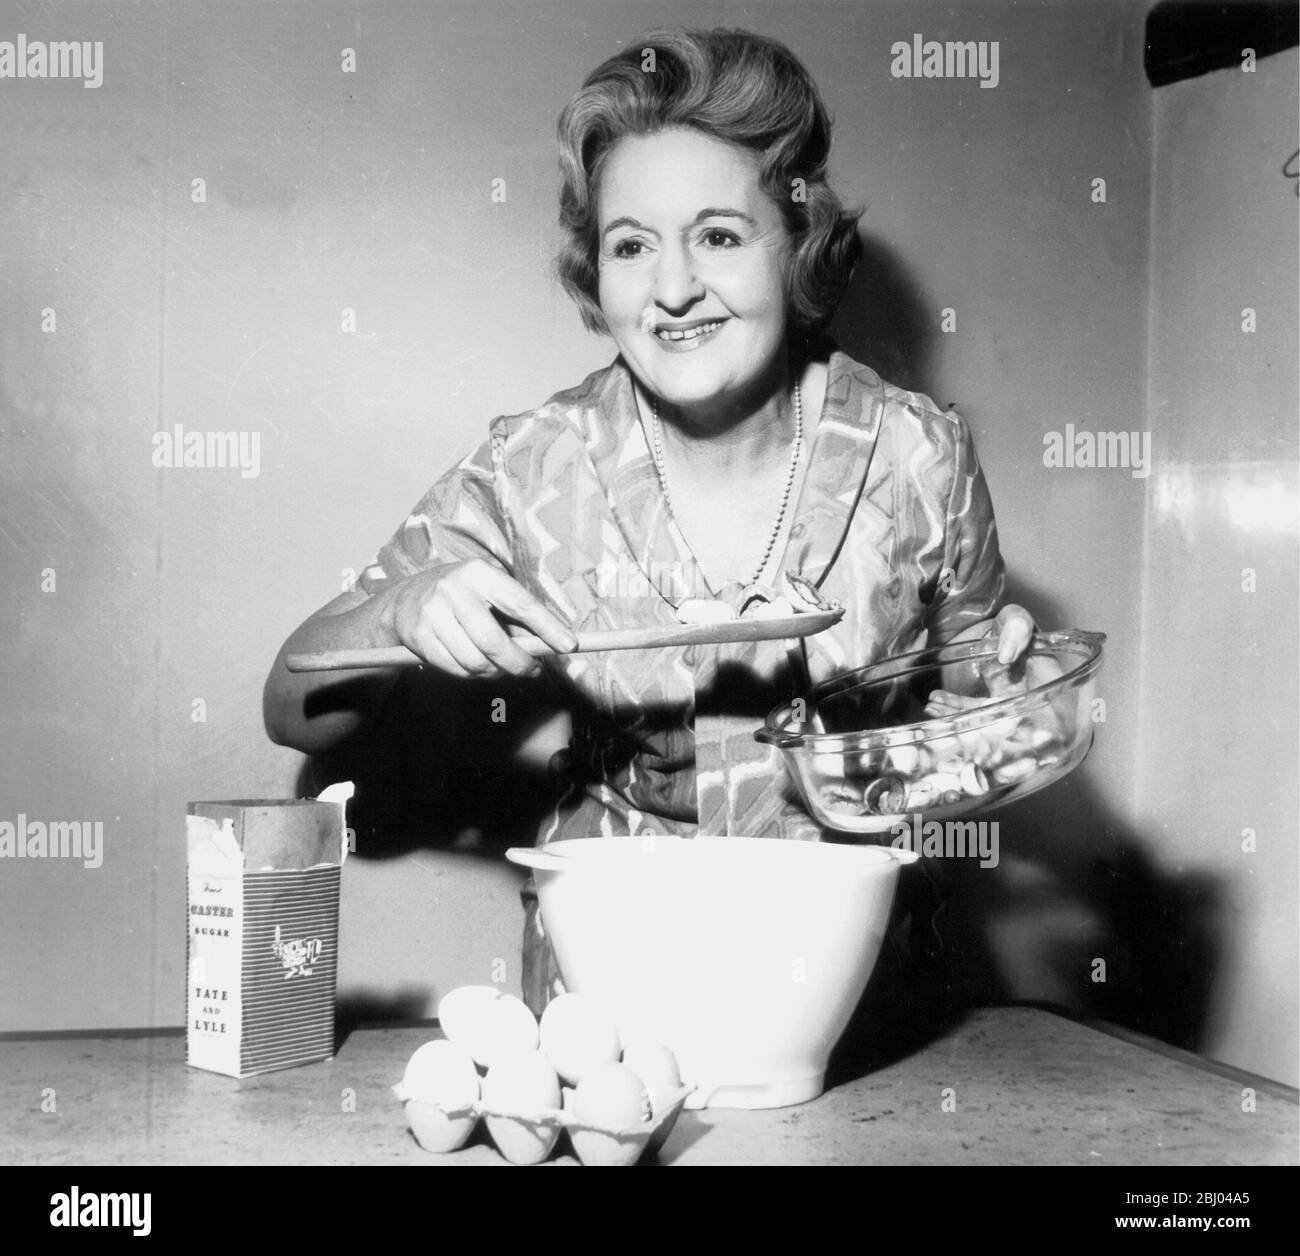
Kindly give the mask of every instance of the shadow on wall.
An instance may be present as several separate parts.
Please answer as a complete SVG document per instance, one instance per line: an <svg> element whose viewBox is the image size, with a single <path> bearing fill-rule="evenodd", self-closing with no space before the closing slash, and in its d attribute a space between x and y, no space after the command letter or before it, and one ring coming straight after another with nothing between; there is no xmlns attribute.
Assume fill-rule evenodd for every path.
<svg viewBox="0 0 1300 1256"><path fill-rule="evenodd" d="M999 824L998 866L983 869L975 859L925 859L904 873L889 937L876 973L831 1061L830 1084L848 1080L904 1056L938 1035L968 1007L1026 1001L1108 1021L1197 1053L1204 1047L1228 930L1223 880L1204 874L1172 875L1153 864L1144 837L1120 818L1084 771L1078 771L1045 791L977 818ZM1063 626L1062 611L1039 591L1010 580L1007 599L1030 607L1043 625ZM1095 736L1105 738L1107 726L1101 722Z"/></svg>
<svg viewBox="0 0 1300 1256"><path fill-rule="evenodd" d="M1071 788L1068 780L1053 787L1055 806L1041 795L984 817L1003 826L999 868L982 869L976 860L924 860L903 872L891 932L872 980L832 1058L827 1083L834 1086L902 1058L943 1033L967 1008L1010 1003L1032 1003L1129 1028L1189 1051L1202 1052L1226 931L1223 887L1211 876L1173 878L1153 866L1138 835L1124 827L1093 786L1075 784L1064 807L1058 792Z"/></svg>
<svg viewBox="0 0 1300 1256"><path fill-rule="evenodd" d="M1183 875L1160 869L1148 854L1151 843L1116 812L1086 770L1007 808L989 814L1000 823L1001 859L997 874L966 864L954 889L954 918L965 912L978 929L965 931L974 946L963 985L980 1001L1011 998L1045 1001L1125 1026L1193 1052L1203 1050L1228 931L1225 879L1202 873ZM1007 600L1030 607L1044 626L1066 627L1063 609L1044 591L1009 578ZM1106 722L1097 723L1096 738L1106 738Z"/></svg>
<svg viewBox="0 0 1300 1256"><path fill-rule="evenodd" d="M873 368L884 380L907 390L929 392L935 333L933 316L898 253L881 240L859 231L863 255L831 325L832 336L849 356Z"/></svg>
<svg viewBox="0 0 1300 1256"><path fill-rule="evenodd" d="M510 845L534 845L538 823L554 800L555 786L547 771L520 764L516 752L530 733L558 711L557 696L546 682L459 680L424 669L408 668L400 678L383 710L345 747L304 761L297 782L298 796L313 795L332 781L352 779L357 790L349 806L349 821L356 834L356 858L389 859L423 849L450 850L495 859Z"/></svg>

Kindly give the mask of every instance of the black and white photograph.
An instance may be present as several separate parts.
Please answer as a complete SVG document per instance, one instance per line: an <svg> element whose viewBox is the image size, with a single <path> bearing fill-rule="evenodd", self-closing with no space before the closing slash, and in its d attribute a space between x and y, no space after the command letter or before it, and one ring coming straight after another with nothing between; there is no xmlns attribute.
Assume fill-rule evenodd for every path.
<svg viewBox="0 0 1300 1256"><path fill-rule="evenodd" d="M1084 1208L1084 1230L1262 1228L1284 1194L1268 1168L1300 1164L1300 9L1268 0L0 0L0 1164L42 1171L15 1191L36 1235L83 1227L173 1239L194 1225L190 1169L229 1169L273 1200L269 1167L853 1167L941 1170L885 1180L922 1193L962 1168L1102 1167L1104 1175L1046 1174L1054 1208ZM1043 1233L1021 1201L1004 1233Z"/></svg>

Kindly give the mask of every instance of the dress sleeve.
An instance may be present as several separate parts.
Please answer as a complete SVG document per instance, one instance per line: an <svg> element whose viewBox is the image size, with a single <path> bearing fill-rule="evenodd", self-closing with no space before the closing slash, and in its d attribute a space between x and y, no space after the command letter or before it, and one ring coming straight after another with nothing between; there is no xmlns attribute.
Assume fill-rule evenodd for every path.
<svg viewBox="0 0 1300 1256"><path fill-rule="evenodd" d="M448 472L427 491L404 522L365 567L356 586L367 594L375 594L390 584L439 564L484 559L512 572L512 553L507 526L495 487L497 440L495 435Z"/></svg>
<svg viewBox="0 0 1300 1256"><path fill-rule="evenodd" d="M967 422L953 411L955 434L954 473L946 511L943 568L939 571L935 595L925 618L930 641L941 644L971 625L998 613L1004 597L1005 571L991 499Z"/></svg>

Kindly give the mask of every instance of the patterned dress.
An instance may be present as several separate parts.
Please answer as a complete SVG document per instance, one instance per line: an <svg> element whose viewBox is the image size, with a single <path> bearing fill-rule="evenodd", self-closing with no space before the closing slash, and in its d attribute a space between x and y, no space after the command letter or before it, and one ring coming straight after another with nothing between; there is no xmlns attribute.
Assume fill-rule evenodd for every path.
<svg viewBox="0 0 1300 1256"><path fill-rule="evenodd" d="M739 598L740 585L711 590L669 512L638 415L631 374L621 359L533 411L493 421L487 441L437 482L365 570L359 584L367 594L432 565L480 557L499 564L577 632L677 622L676 607L689 597ZM1003 595L1004 571L990 499L966 423L923 396L885 384L873 371L828 345L825 402L779 569L799 572L847 609L837 626L806 640L806 664L814 682L946 638L998 611ZM797 689L785 643L778 641L556 657L547 661L571 704L574 730L560 801L538 835L539 844L561 838L652 833L758 835L816 841L822 832L802 807L775 750L752 739L767 713ZM524 992L535 1011L543 1006L556 978L531 884L525 890Z"/></svg>

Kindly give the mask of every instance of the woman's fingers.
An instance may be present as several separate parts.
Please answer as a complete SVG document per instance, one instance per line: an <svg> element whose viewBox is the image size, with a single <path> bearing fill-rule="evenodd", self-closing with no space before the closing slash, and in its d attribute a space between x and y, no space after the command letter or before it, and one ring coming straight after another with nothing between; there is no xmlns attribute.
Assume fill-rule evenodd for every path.
<svg viewBox="0 0 1300 1256"><path fill-rule="evenodd" d="M457 627L480 653L487 665L486 670L498 670L517 676L533 675L539 670L540 664L512 640L487 604L471 590L458 590L449 594L457 615Z"/></svg>
<svg viewBox="0 0 1300 1256"><path fill-rule="evenodd" d="M540 667L534 658L512 639L493 608L526 625L557 652L571 651L578 644L572 633L539 601L504 571L484 561L477 560L427 572L411 579L402 591L394 620L395 636L433 666L456 676L534 675Z"/></svg>
<svg viewBox="0 0 1300 1256"><path fill-rule="evenodd" d="M450 675L465 678L474 675L454 657L448 651L437 638L430 638L427 644L416 651L432 666Z"/></svg>
<svg viewBox="0 0 1300 1256"><path fill-rule="evenodd" d="M545 641L558 653L572 652L578 643L574 634L533 595L504 571L485 562L467 565L466 582L484 597L489 604L525 626Z"/></svg>
<svg viewBox="0 0 1300 1256"><path fill-rule="evenodd" d="M461 675L482 676L495 671L495 667L478 644L465 629L454 614L445 613L438 616L433 635L433 643L453 659ZM434 662L426 652L425 657Z"/></svg>
<svg viewBox="0 0 1300 1256"><path fill-rule="evenodd" d="M1013 604L1003 608L996 618L994 626L998 640L998 663L1009 664L1025 652L1031 642L1035 628L1033 618L1025 608Z"/></svg>

